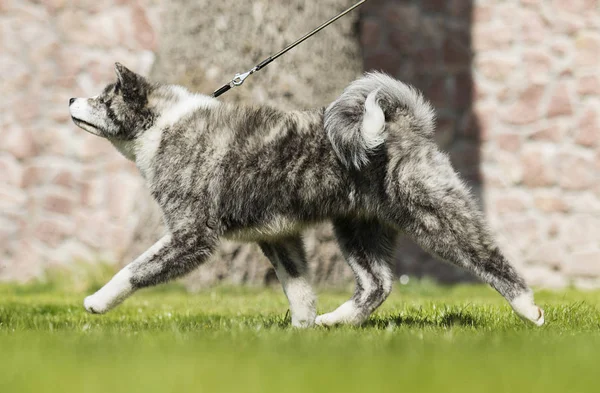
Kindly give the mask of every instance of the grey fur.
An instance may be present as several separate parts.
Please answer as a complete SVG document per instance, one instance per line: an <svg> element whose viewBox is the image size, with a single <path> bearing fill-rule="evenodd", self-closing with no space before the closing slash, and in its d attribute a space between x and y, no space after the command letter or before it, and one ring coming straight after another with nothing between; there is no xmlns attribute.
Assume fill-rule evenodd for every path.
<svg viewBox="0 0 600 393"><path fill-rule="evenodd" d="M395 229L386 225L375 219L355 218L337 218L333 223L335 232L343 254L354 273L356 280L356 289L350 300L356 309L361 313L355 316L360 321L365 320L388 296L392 289L393 278L392 265L392 248L396 233Z"/></svg>
<svg viewBox="0 0 600 393"><path fill-rule="evenodd" d="M377 72L366 73L364 78L359 79L350 84L336 101L329 105L325 112L324 125L334 149L342 162L347 166L354 166L359 169L369 161L368 157L372 150L369 146L362 131L362 122L365 110L365 101L369 93L376 91L377 100L384 113L386 121L400 115L406 123L406 127L419 134L426 136L433 136L435 115L431 106L415 88L396 80L385 74Z"/></svg>
<svg viewBox="0 0 600 393"><path fill-rule="evenodd" d="M262 250L274 267L278 278L290 303L290 309L293 310L292 315L292 325L302 327L313 325L316 315L316 298L308 281L308 267L302 239L299 235L294 235L289 237L268 241L262 241L258 243Z"/></svg>
<svg viewBox="0 0 600 393"><path fill-rule="evenodd" d="M303 229L315 223L332 220L343 251L357 278L357 290L349 302L320 320L323 324L344 323L361 323L385 300L391 289L390 249L395 234L401 231L412 237L423 247L441 258L471 271L509 300L520 314L533 321L544 321L540 309L535 309L527 286L496 246L472 197L432 138L433 112L430 105L413 89L383 74L370 74L354 82L326 109L291 112L265 107L245 107L226 104L209 97L193 94L178 86L152 84L118 65L119 83L109 86L98 98L74 100L71 115L87 123L86 130L107 138L127 157L135 162L162 211L169 232L154 248L128 266L124 273L86 301L88 310L102 313L122 300L110 291L129 293L138 288L155 285L186 274L208 259L221 237L258 242L275 267L289 299L295 326L310 326L314 321L314 296L307 283L307 267L300 236ZM377 99L368 111L383 112L386 121L381 123L383 142L376 148L367 149L361 127L371 127L363 119L366 99L372 92ZM92 120L103 116L102 124L95 128ZM520 310L512 303L518 297L518 301Z"/></svg>

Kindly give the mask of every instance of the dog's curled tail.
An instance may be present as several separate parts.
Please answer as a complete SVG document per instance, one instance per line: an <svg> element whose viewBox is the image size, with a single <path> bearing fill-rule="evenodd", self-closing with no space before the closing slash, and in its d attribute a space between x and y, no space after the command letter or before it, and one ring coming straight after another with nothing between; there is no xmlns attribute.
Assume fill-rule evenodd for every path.
<svg viewBox="0 0 600 393"><path fill-rule="evenodd" d="M407 120L410 131L419 133L427 137L431 137L434 131L435 115L432 107L419 91L385 74L378 72L372 72L353 82L346 88L339 98L326 108L324 116L324 126L334 150L342 162L349 167L353 166L359 169L369 161L368 153L385 142L387 135L386 119L393 122L398 118L397 113L401 114Z"/></svg>

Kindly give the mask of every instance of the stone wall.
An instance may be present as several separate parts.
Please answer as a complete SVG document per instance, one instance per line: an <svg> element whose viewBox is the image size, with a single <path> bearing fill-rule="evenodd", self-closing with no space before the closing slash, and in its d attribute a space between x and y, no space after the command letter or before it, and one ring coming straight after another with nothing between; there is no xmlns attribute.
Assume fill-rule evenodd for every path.
<svg viewBox="0 0 600 393"><path fill-rule="evenodd" d="M152 74L154 80L184 85L196 91L210 93L231 79L235 73L245 71L295 40L325 20L351 5L353 0L324 0L308 2L304 0L257 0L247 4L246 12L230 13L240 5L239 0L173 0L163 14L161 40ZM270 105L285 109L300 109L324 106L334 100L347 83L361 75L362 62L356 26L360 13L353 13L320 32L319 36L305 42L270 64L267 68L248 79L242 87L232 90L219 98L224 102ZM224 240L212 261L200 267L186 279L188 287L194 288L220 282L231 284L263 284L276 281L275 272L256 244L244 244ZM334 285L348 282L352 274L340 253L329 225L322 225L305 232L304 241L313 282ZM158 223L142 222L135 231L144 238L156 239L162 228ZM152 243L141 241L145 248Z"/></svg>
<svg viewBox="0 0 600 393"><path fill-rule="evenodd" d="M378 0L369 2L361 23L366 69L382 69L419 87L434 104L439 114L437 139L479 197L502 249L532 284L559 287L571 284L583 287L600 285L600 60L600 3L596 0L478 0L423 0L406 2ZM438 274L449 280L461 278L462 273L444 266L428 257L411 243L402 239L398 252L398 272L417 275Z"/></svg>
<svg viewBox="0 0 600 393"><path fill-rule="evenodd" d="M364 7L360 25L365 70L379 69L419 88L435 107L437 114L436 140L441 148L448 152L453 164L474 191L475 195L481 197L481 188L479 138L480 127L476 118L472 117L473 91L471 31L472 4L467 1L405 1L377 0L368 2ZM474 279L468 272L436 260L407 238L400 238L397 249L397 273L402 274L422 276L432 275L445 282L451 282Z"/></svg>
<svg viewBox="0 0 600 393"><path fill-rule="evenodd" d="M40 277L57 266L110 264L123 265L142 252L159 238L162 230L160 213L145 189L135 167L118 154L110 143L81 131L70 121L67 104L71 96L94 96L114 77L113 64L118 61L139 72L161 82L179 83L201 92L210 93L238 72L246 69L305 33L308 28L351 4L351 0L327 0L311 3L298 0L283 3L277 0L255 1L240 13L238 1L178 0L167 3L159 0L131 1L20 1L0 0L2 95L2 136L0 146L0 280L26 280ZM228 93L222 100L270 104L285 108L300 108L326 104L334 99L344 85L361 74L360 50L355 26L359 13L355 13L320 34L321 41L311 40L252 78L241 88ZM272 269L255 245L238 245L225 241L214 261L200 268L185 281L192 289L219 281L261 284L275 279ZM330 228L324 227L307 236L307 249L317 278L330 282L347 281L351 275L335 246ZM290 8L297 17L290 21L280 17Z"/></svg>
<svg viewBox="0 0 600 393"><path fill-rule="evenodd" d="M500 242L506 252L521 268L532 283L559 287L571 283L579 287L600 285L600 5L597 0L557 0L553 1L524 0L520 1L479 1L474 11L473 48L476 54L474 66L476 100L473 109L481 125L481 167L486 210Z"/></svg>
<svg viewBox="0 0 600 393"><path fill-rule="evenodd" d="M96 95L114 77L113 64L118 60L143 73L148 73L154 61L159 21L157 0L128 1L0 0L0 7L0 178L0 280L24 280L42 276L47 269L76 261L120 261L130 246L132 229L136 225L139 215L134 209L141 182L134 166L123 159L110 144L75 127L69 118L68 103L69 97L84 97Z"/></svg>
<svg viewBox="0 0 600 393"><path fill-rule="evenodd" d="M600 286L600 61L600 9L598 0L413 0L409 1L371 0L363 8L359 28L365 69L382 69L421 88L439 111L437 139L479 198L504 251L533 284L557 287L574 284L580 287ZM113 77L113 63L117 60L144 74L161 72L161 57L169 54L161 44L161 0L68 1L64 0L0 0L0 240L0 280L24 280L42 276L50 267L68 265L74 261L123 263L136 245L150 240L139 238L135 229L147 221L154 222L151 205L138 203L144 191L135 168L116 153L111 145L77 129L68 118L67 101L72 96L92 96ZM433 274L447 281L469 278L464 273L433 260L408 241L399 239L397 273L415 275ZM201 73L183 71L180 81L210 90L250 63L226 64L222 70L206 66ZM256 76L257 85L277 75L290 87L305 88L276 64ZM266 101L272 92L247 87L230 98ZM215 29L227 30L229 9L222 9L222 18L214 18ZM330 90L317 84L312 94L325 103ZM254 60L276 48L253 48L246 48ZM261 13L262 1L255 1L247 24ZM303 95L289 96L286 105L304 104ZM322 20L335 9L325 1ZM302 48L309 54L315 47ZM286 25L272 27L285 31ZM348 82L339 81L339 90ZM312 80L320 80L316 70Z"/></svg>

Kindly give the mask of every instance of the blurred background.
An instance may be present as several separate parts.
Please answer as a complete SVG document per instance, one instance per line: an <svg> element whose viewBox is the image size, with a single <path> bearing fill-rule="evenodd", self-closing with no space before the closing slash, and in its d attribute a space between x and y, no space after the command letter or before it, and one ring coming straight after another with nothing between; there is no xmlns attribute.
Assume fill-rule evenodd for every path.
<svg viewBox="0 0 600 393"><path fill-rule="evenodd" d="M327 105L354 79L366 70L382 70L419 88L435 106L439 117L436 139L476 194L503 251L533 285L548 287L600 287L600 2L596 0L369 0L360 10L343 18L222 97L223 101L274 105L281 108L296 109ZM154 243L163 230L157 208L145 190L137 170L108 143L77 128L69 121L68 98L94 96L114 78L113 64L117 61L156 81L182 84L193 90L207 94L352 4L352 0L275 1L193 0L0 0L0 281L22 282L47 278L56 269L74 272L101 265L115 271ZM183 281L192 290L217 283L262 285L276 282L275 274L256 246L224 243L215 259ZM306 241L316 283L338 285L352 278L336 247L328 225L309 232ZM473 280L467 273L435 260L406 239L398 238L395 271L405 279L431 277L442 282Z"/></svg>

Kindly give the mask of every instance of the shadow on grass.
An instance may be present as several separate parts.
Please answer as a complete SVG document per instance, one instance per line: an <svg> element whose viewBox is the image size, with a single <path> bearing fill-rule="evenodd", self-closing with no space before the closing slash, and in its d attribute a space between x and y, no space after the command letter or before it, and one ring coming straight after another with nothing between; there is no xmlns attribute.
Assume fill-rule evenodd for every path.
<svg viewBox="0 0 600 393"><path fill-rule="evenodd" d="M384 329L391 326L400 327L416 327L420 328L427 327L450 327L454 326L467 327L476 327L480 326L480 322L470 314L460 311L450 311L438 316L424 315L404 315L404 313L382 317L380 316L373 317L366 322L363 326L369 328Z"/></svg>

